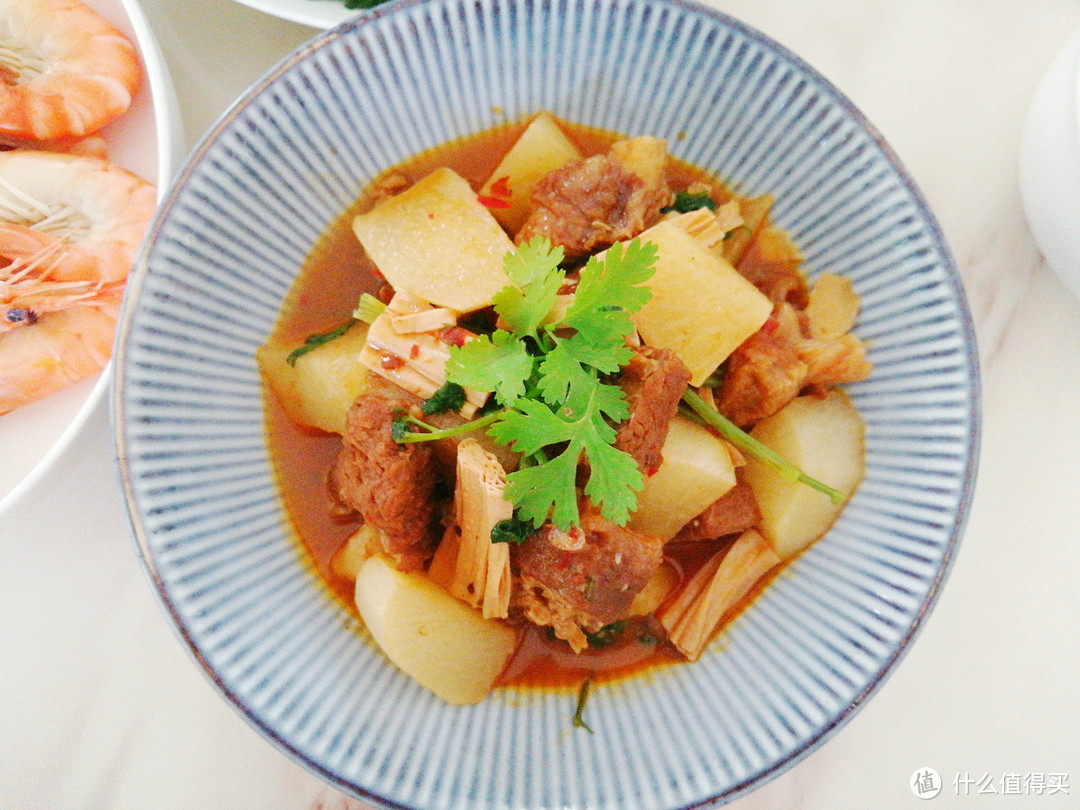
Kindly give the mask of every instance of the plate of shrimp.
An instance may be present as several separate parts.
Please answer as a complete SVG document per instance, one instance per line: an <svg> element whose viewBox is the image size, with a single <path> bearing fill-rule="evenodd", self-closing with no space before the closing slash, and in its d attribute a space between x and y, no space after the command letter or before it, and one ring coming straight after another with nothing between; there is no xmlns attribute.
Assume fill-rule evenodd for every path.
<svg viewBox="0 0 1080 810"><path fill-rule="evenodd" d="M0 19L5 47L0 55L0 277L0 441L5 457L0 470L0 511L36 480L76 437L89 412L104 396L117 316L128 272L159 199L184 151L173 85L150 27L136 0L0 0Z"/></svg>

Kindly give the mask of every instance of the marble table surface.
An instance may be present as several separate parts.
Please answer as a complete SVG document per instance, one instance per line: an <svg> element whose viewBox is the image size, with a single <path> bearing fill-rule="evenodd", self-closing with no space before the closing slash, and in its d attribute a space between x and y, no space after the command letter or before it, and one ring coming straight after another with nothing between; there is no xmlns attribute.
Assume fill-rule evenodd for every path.
<svg viewBox="0 0 1080 810"><path fill-rule="evenodd" d="M820 749L766 785L728 806L741 810L923 807L911 780L932 767L942 782L933 807L1080 808L1080 395L1080 304L1041 256L1024 215L1018 184L1019 135L1035 90L1055 55L1080 27L1080 3L1060 0L709 0L795 50L850 96L893 146L938 215L961 270L975 321L983 376L982 454L977 489L965 537L940 600L904 660L862 710ZM167 625L133 553L114 477L107 415L102 404L54 467L0 515L0 810L80 808L87 810L292 810L361 808L285 758L221 700ZM176 84L189 148L249 84L316 31L226 0L142 0Z"/></svg>

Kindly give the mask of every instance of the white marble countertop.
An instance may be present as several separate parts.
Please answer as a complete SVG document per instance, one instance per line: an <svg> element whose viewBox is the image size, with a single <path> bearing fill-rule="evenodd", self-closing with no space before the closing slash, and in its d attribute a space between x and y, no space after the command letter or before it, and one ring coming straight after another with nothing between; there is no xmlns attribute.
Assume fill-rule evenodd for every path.
<svg viewBox="0 0 1080 810"><path fill-rule="evenodd" d="M1061 0L710 0L793 49L848 94L891 143L935 209L961 269L975 321L982 363L984 416L981 467L968 528L943 594L907 656L866 706L825 745L786 773L729 806L741 810L923 807L910 786L913 775L933 767L944 782L934 807L1080 808L1080 801L1080 460L1080 303L1041 259L1023 215L1017 181L1019 134L1035 88L1054 56L1080 26L1080 3ZM58 465L0 517L0 810L83 808L178 810L360 808L287 759L221 700L166 624L132 550L113 475L107 417L102 406ZM189 148L251 81L316 32L225 0L143 0L176 84Z"/></svg>

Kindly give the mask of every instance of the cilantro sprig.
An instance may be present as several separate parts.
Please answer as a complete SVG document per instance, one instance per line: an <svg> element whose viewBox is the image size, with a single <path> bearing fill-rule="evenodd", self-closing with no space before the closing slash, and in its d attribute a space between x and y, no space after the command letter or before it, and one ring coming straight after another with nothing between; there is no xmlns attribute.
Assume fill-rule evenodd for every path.
<svg viewBox="0 0 1080 810"><path fill-rule="evenodd" d="M642 308L651 294L645 284L654 272L656 246L636 240L612 246L604 255L591 257L580 274L574 298L561 316L551 317L565 278L563 249L537 237L506 256L503 267L512 283L496 294L493 303L500 322L496 330L452 349L446 366L447 380L464 387L492 393L501 409L482 418L492 438L522 455L522 466L507 475L506 495L514 504L517 518L538 528L549 520L564 531L580 522L577 488L582 461L589 466L583 492L609 521L624 525L634 508L644 480L632 456L614 447L615 424L629 416L629 409L622 388L606 380L632 357L626 340L635 328L629 314ZM443 436L409 420L421 433L397 431L399 441L419 441Z"/></svg>

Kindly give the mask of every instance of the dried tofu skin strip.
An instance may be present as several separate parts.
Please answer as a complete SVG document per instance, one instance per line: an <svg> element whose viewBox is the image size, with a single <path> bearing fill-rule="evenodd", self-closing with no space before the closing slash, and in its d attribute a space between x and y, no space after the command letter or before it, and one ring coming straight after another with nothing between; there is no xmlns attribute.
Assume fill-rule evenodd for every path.
<svg viewBox="0 0 1080 810"><path fill-rule="evenodd" d="M809 333L813 339L828 340L841 337L854 327L860 308L860 301L850 279L832 274L824 273L819 276L809 293L809 300L806 310Z"/></svg>
<svg viewBox="0 0 1080 810"><path fill-rule="evenodd" d="M717 553L690 579L676 598L659 616L672 644L691 661L696 661L719 628L724 616L770 571L782 562L766 539L757 531L752 529L742 533L729 549Z"/></svg>
<svg viewBox="0 0 1080 810"><path fill-rule="evenodd" d="M450 356L450 345L441 336L442 331L456 323L456 313L445 308L432 306L406 293L398 292L391 300L384 311L373 321L368 330L366 343L359 357L360 362L372 371L422 399L431 398L446 382L446 364ZM471 418L487 399L487 393L465 389L466 403L459 412L465 419Z"/></svg>
<svg viewBox="0 0 1080 810"><path fill-rule="evenodd" d="M743 222L738 201L731 200L714 211L706 207L700 208L684 213L668 215L667 219L704 243L708 248L716 248L721 245L729 233L742 226Z"/></svg>
<svg viewBox="0 0 1080 810"><path fill-rule="evenodd" d="M491 543L491 531L498 522L512 517L513 505L504 497L506 474L497 457L485 449L474 439L466 439L459 445L457 459L457 480L455 492L455 508L460 536L458 553L448 587L450 593L471 605L480 608L486 618L503 618L507 616L510 598L510 562L508 545Z"/></svg>

